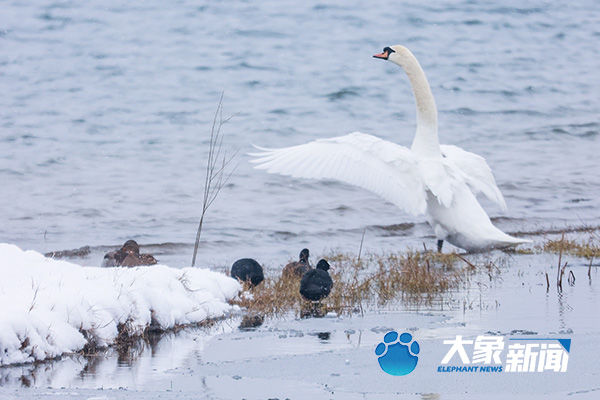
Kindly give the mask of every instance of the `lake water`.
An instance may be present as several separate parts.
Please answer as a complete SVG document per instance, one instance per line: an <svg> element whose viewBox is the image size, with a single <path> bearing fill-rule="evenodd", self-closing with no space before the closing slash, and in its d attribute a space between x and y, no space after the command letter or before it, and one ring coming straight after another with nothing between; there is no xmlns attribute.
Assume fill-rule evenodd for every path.
<svg viewBox="0 0 600 400"><path fill-rule="evenodd" d="M440 142L457 145L486 157L510 208L505 212L484 201L484 205L501 229L510 232L600 224L599 130L600 8L595 0L560 3L510 1L501 3L466 1L442 5L419 1L336 2L306 3L286 1L228 2L201 5L193 1L127 3L111 1L97 2L54 1L5 2L0 13L0 204L1 209L0 240L44 252L90 245L96 251L83 263L98 264L106 248L132 238L151 247L161 261L178 267L189 264L200 210L210 124L222 91L225 114L235 116L224 128L226 150L238 152L235 172L207 215L199 257L200 265L228 265L238 257L247 256L278 266L307 246L316 254L334 249L357 252L364 229L366 250L398 250L435 244L427 225L368 192L339 183L298 180L255 171L248 162L252 143L265 146L288 146L357 130L410 146L415 126L414 103L405 74L395 65L371 58L385 46L401 43L412 49L426 71L439 108Z"/></svg>

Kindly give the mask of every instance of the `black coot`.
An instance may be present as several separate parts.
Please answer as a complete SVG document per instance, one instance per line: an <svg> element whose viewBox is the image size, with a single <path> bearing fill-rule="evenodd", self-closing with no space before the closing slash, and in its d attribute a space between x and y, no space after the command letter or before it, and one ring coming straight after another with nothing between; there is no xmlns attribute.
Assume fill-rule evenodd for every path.
<svg viewBox="0 0 600 400"><path fill-rule="evenodd" d="M326 260L321 259L318 263L315 269L311 269L303 275L300 285L300 293L305 299L315 301L321 300L329 295L333 284L333 282L328 272L330 266Z"/></svg>
<svg viewBox="0 0 600 400"><path fill-rule="evenodd" d="M241 281L250 281L253 286L256 286L261 283L264 279L263 269L259 263L256 260L248 258L240 259L233 263L231 270L231 277L236 278Z"/></svg>

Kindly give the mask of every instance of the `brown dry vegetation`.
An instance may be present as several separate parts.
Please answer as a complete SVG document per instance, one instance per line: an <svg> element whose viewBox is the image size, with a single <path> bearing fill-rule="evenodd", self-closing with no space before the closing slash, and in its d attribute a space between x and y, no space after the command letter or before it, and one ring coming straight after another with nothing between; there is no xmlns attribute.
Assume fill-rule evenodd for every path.
<svg viewBox="0 0 600 400"><path fill-rule="evenodd" d="M549 240L543 244L543 251L550 252L568 254L588 259L596 258L600 258L600 244L595 236L590 236L586 242L580 242L566 238L562 235L561 239L555 240Z"/></svg>
<svg viewBox="0 0 600 400"><path fill-rule="evenodd" d="M565 238L564 232L559 240L549 240L544 243L542 250L548 252L558 253L558 266L556 284L559 291L563 290L563 279L565 275L568 262L562 263L563 255L570 255L586 259L589 261L587 273L588 278L591 283L592 275L592 268L594 260L600 259L600 238L596 231L588 231L589 235L587 241L578 241ZM575 276L572 270L569 270L567 281L569 285L574 286L575 282ZM550 287L550 280L547 272L544 278L546 278L547 292Z"/></svg>
<svg viewBox="0 0 600 400"><path fill-rule="evenodd" d="M346 254L332 254L326 257L331 265L330 273L334 283L331 294L317 308L322 311L331 311L341 314L361 313L366 309L378 308L397 302L416 304L430 304L468 280L469 275L476 267L461 256L454 253L447 254L410 252L406 254L368 255L359 260ZM266 278L261 285L241 295L234 303L246 309L248 313L269 316L281 316L291 312L297 315L315 314L315 305L302 299L299 293L299 279L278 276Z"/></svg>
<svg viewBox="0 0 600 400"><path fill-rule="evenodd" d="M150 345L155 344L162 335L168 333L176 333L184 329L193 328L203 329L211 327L219 321L225 319L225 317L209 318L197 323L181 325L179 324L169 328L161 328L155 321L142 330L136 329L129 320L124 323L119 323L117 327L118 334L113 343L108 346L99 346L96 341L96 333L92 330L80 330L87 342L85 346L76 353L86 356L94 356L106 350L110 347L116 349L119 356L119 360L131 359L135 358L135 354L141 353L145 345Z"/></svg>

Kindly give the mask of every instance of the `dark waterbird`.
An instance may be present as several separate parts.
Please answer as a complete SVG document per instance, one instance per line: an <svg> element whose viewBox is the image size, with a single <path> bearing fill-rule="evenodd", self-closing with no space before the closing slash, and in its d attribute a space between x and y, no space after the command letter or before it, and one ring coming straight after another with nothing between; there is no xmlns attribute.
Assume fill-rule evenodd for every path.
<svg viewBox="0 0 600 400"><path fill-rule="evenodd" d="M240 259L233 263L231 270L231 277L235 278L243 282L249 281L253 285L251 286L256 286L261 283L264 279L263 269L259 263L255 260L250 258L244 258Z"/></svg>
<svg viewBox="0 0 600 400"><path fill-rule="evenodd" d="M251 313L244 316L238 328L243 331L254 330L254 328L260 327L264 322L264 315Z"/></svg>
<svg viewBox="0 0 600 400"><path fill-rule="evenodd" d="M299 261L289 263L283 268L282 272L282 276L287 277L293 277L300 278L307 272L311 269L309 262L309 250L305 248L300 252L299 257Z"/></svg>
<svg viewBox="0 0 600 400"><path fill-rule="evenodd" d="M150 254L140 254L138 242L132 240L127 240L119 250L107 253L104 257L102 264L103 267L125 266L130 267L157 264L157 260Z"/></svg>
<svg viewBox="0 0 600 400"><path fill-rule="evenodd" d="M300 294L306 299L312 301L318 301L326 297L330 294L333 283L332 279L329 274L328 271L330 267L329 263L322 258L318 263L315 269L311 269L303 275L300 285Z"/></svg>

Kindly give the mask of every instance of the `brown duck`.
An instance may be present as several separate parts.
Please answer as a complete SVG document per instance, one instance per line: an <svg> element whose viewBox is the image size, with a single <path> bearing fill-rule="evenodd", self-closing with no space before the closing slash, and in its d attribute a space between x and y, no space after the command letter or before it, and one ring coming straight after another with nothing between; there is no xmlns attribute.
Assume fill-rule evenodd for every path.
<svg viewBox="0 0 600 400"><path fill-rule="evenodd" d="M305 248L300 252L299 257L299 261L292 262L288 264L283 268L282 275L284 277L289 277L300 278L307 272L311 269L309 262L309 250Z"/></svg>
<svg viewBox="0 0 600 400"><path fill-rule="evenodd" d="M104 257L102 264L103 267L125 266L128 267L157 264L157 260L150 254L140 254L139 249L139 245L133 240L127 240L120 250L107 253Z"/></svg>

